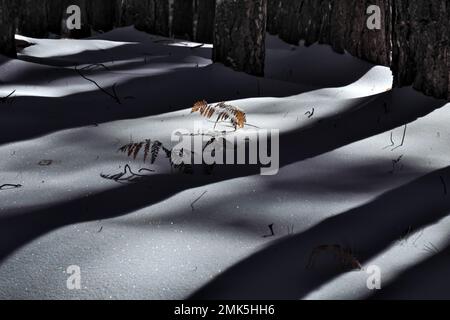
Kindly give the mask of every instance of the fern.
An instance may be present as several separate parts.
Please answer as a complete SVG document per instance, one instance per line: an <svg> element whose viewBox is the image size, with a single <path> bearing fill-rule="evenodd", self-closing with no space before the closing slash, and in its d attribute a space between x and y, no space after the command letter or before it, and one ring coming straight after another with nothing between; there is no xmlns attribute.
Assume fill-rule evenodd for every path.
<svg viewBox="0 0 450 320"><path fill-rule="evenodd" d="M246 117L246 113L238 107L228 104L221 102L215 105L210 105L204 100L195 103L191 111L191 113L199 112L203 117L210 119L215 115L217 115L217 118L215 122L215 128L219 121L223 121L230 120L236 131L239 128L243 128L247 122Z"/></svg>
<svg viewBox="0 0 450 320"><path fill-rule="evenodd" d="M160 151L163 146L161 142L157 141L152 142L150 139L145 140L145 141L137 143L132 143L122 146L118 151L122 153L126 153L128 157L131 157L136 160L141 150L143 150L143 158L144 164L151 155L150 160L151 164L154 164L158 156Z"/></svg>
<svg viewBox="0 0 450 320"><path fill-rule="evenodd" d="M158 141L157 141L155 142L154 142L151 148L151 164L154 164L158 156L162 146L162 143Z"/></svg>
<svg viewBox="0 0 450 320"><path fill-rule="evenodd" d="M149 139L145 140L144 157L144 163L145 163L148 157L150 151L151 145L151 141L152 140Z"/></svg>

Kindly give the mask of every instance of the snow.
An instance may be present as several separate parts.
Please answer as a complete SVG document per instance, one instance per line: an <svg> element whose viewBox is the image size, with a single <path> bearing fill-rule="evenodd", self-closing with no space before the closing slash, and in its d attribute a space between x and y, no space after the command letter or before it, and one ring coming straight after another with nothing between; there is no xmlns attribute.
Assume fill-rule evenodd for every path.
<svg viewBox="0 0 450 320"><path fill-rule="evenodd" d="M362 299L368 298L449 297L449 290L421 290L421 267L428 271L437 288L446 282L432 273L449 265L444 250L448 245L449 205L443 182L450 183L447 155L450 135L446 119L450 117L450 105L405 88L392 90L392 77L389 69L332 52L327 46L292 47L271 36L267 40L267 71L264 79L236 72L210 61L211 46L164 39L139 32L130 27L120 29L85 40L48 40L19 38L35 44L24 49L17 61L0 58L0 97L15 91L12 104L0 104L0 183L22 184L21 188L0 191L0 298L53 299L179 299L191 297L215 298ZM151 168L155 170L143 183L120 183L102 178L100 174L118 174L128 163L135 172L144 166L141 160L131 160L116 150L122 145L151 138L169 146L172 132L180 128L193 129L196 122L206 131L211 131L214 124L189 111L193 103L202 98L211 103L225 100L246 110L249 123L261 129L280 129L280 172L274 176L262 176L253 167L235 166L220 168L211 175L185 175L172 173L167 161L159 158ZM315 269L305 269L311 253L318 245L335 245L352 248L364 267L375 265L381 267L383 290L375 292L366 288L366 270L346 272L334 261L325 266L319 260ZM66 288L67 268L73 264L81 267L82 290L70 290ZM75 71L93 64L103 64L83 73L112 94L115 85L121 105ZM244 135L256 128L246 127L228 135ZM264 238L272 223L275 236ZM406 123L404 144L399 147ZM218 131L231 129L221 123ZM314 108L313 117L306 116Z"/></svg>

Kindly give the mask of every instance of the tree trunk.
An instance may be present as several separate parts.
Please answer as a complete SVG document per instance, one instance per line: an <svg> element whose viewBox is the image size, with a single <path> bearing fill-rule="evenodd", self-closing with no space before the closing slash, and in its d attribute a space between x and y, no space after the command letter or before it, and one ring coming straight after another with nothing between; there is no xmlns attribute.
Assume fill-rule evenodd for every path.
<svg viewBox="0 0 450 320"><path fill-rule="evenodd" d="M152 13L150 7L150 0L121 0L120 26L127 26L134 25L138 30L145 31L151 29L151 17Z"/></svg>
<svg viewBox="0 0 450 320"><path fill-rule="evenodd" d="M48 37L47 11L47 7L46 0L37 1L35 0L20 0L20 4L17 29L20 34L26 36L36 38L44 38Z"/></svg>
<svg viewBox="0 0 450 320"><path fill-rule="evenodd" d="M115 1L107 0L91 0L91 20L92 28L97 31L106 32L112 30L115 24L116 12L116 5Z"/></svg>
<svg viewBox="0 0 450 320"><path fill-rule="evenodd" d="M169 19L169 0L154 0L154 15L155 17L152 28L151 33L164 36L170 36Z"/></svg>
<svg viewBox="0 0 450 320"><path fill-rule="evenodd" d="M194 22L194 4L193 0L174 0L173 10L172 31L174 37L182 39L193 40Z"/></svg>
<svg viewBox="0 0 450 320"><path fill-rule="evenodd" d="M198 0L198 7L197 11L198 16L196 30L196 41L200 42L209 43L213 43L214 24L215 14L216 0Z"/></svg>
<svg viewBox="0 0 450 320"><path fill-rule="evenodd" d="M47 12L47 21L48 31L54 34L59 35L61 34L61 31L63 15L65 12L63 1L59 0L46 0Z"/></svg>
<svg viewBox="0 0 450 320"><path fill-rule="evenodd" d="M91 36L91 31L90 18L89 20L91 10L90 6L91 2L90 0L63 0L63 8L62 31L62 36L69 38L78 39L85 38ZM81 23L81 29L69 29L67 24L67 20L74 14L72 13L67 13L67 9L74 4L79 7L81 11L81 17L80 15Z"/></svg>
<svg viewBox="0 0 450 320"><path fill-rule="evenodd" d="M354 56L373 63L387 66L391 66L392 38L392 29L391 0L337 0L331 7L331 24L329 28L330 35L327 42L331 44L336 51L341 52L347 51ZM369 15L367 14L367 10L372 4L380 8L380 25L381 29L369 29L368 24Z"/></svg>
<svg viewBox="0 0 450 320"><path fill-rule="evenodd" d="M282 5L281 0L267 0L267 30L270 34L274 35L279 33L280 17L280 13L281 7Z"/></svg>
<svg viewBox="0 0 450 320"><path fill-rule="evenodd" d="M280 0L277 14L275 18L278 23L271 25L271 32L278 34L281 39L290 44L298 45L301 39L299 31L299 25L300 13L303 0ZM277 32L272 29L277 28Z"/></svg>
<svg viewBox="0 0 450 320"><path fill-rule="evenodd" d="M266 23L267 11L267 0L247 0L237 1L217 0L216 13L214 38L213 61L220 62L236 70L259 76L264 76L265 44Z"/></svg>
<svg viewBox="0 0 450 320"><path fill-rule="evenodd" d="M15 4L15 0L0 0L0 54L8 56L14 58L16 57L15 36L15 16L13 8Z"/></svg>
<svg viewBox="0 0 450 320"><path fill-rule="evenodd" d="M123 26L135 25L136 29L149 33L167 36L169 35L169 4L168 0L122 0L120 8L120 25Z"/></svg>
<svg viewBox="0 0 450 320"><path fill-rule="evenodd" d="M395 84L400 86L411 85L428 95L440 98L450 99L450 38L450 28L449 24L450 16L450 5L448 0L418 0L414 1L398 0L393 0L394 32L393 69Z"/></svg>

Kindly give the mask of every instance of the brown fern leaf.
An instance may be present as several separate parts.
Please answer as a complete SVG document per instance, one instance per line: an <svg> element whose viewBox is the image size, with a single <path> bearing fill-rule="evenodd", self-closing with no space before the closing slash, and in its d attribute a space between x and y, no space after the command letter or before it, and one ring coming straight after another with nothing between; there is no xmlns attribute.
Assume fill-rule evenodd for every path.
<svg viewBox="0 0 450 320"><path fill-rule="evenodd" d="M126 153L128 156L129 158L134 152L135 147L136 149L137 144L135 143L132 143L125 145L120 148L119 147L119 152L124 153Z"/></svg>
<svg viewBox="0 0 450 320"><path fill-rule="evenodd" d="M135 160L137 157L140 151L144 145L144 142L140 142L140 143L135 144L135 146L133 150L133 159Z"/></svg>
<svg viewBox="0 0 450 320"><path fill-rule="evenodd" d="M222 102L219 103L214 106L210 105L204 100L195 103L190 113L198 112L204 117L209 119L215 114L217 114L217 119L214 126L216 126L219 121L223 121L230 120L233 125L235 129L242 128L246 125L246 113L238 107Z"/></svg>
<svg viewBox="0 0 450 320"><path fill-rule="evenodd" d="M126 153L128 149L128 146L130 145L125 145L121 147L117 150L122 153Z"/></svg>
<svg viewBox="0 0 450 320"><path fill-rule="evenodd" d="M137 144L134 143L130 144L130 145L128 149L128 153L127 154L129 158L134 152L135 147L136 149L136 145Z"/></svg>
<svg viewBox="0 0 450 320"><path fill-rule="evenodd" d="M159 154L161 147L162 147L162 143L158 141L155 141L152 146L151 149L151 164L154 164Z"/></svg>
<svg viewBox="0 0 450 320"><path fill-rule="evenodd" d="M144 163L145 163L147 159L150 152L151 142L150 138L149 140L148 138L145 142L144 155Z"/></svg>
<svg viewBox="0 0 450 320"><path fill-rule="evenodd" d="M198 111L203 112L200 110L203 110L208 107L208 105L206 101L204 100L200 101L199 101L194 104L192 109L191 113L200 112Z"/></svg>

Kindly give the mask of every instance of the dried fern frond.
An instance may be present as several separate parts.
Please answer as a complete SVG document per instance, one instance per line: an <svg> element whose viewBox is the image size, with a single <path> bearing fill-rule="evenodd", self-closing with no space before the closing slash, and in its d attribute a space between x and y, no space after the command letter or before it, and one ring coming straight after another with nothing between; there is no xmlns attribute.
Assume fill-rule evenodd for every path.
<svg viewBox="0 0 450 320"><path fill-rule="evenodd" d="M137 158L141 150L144 150L143 155L143 160L145 164L150 155L151 156L150 160L153 165L156 160L163 145L161 142L157 141L152 142L152 140L148 139L144 141L137 143L132 143L122 146L118 151L122 153L126 153L128 157L132 157L133 159Z"/></svg>
<svg viewBox="0 0 450 320"><path fill-rule="evenodd" d="M152 140L148 139L145 141L144 156L144 163L145 163L148 157L150 151L151 145L151 141Z"/></svg>
<svg viewBox="0 0 450 320"><path fill-rule="evenodd" d="M132 157L131 156L135 159L137 158L137 156L142 148L144 144L143 142L139 143L131 143L121 147L119 150L119 151L123 153L127 153L128 157Z"/></svg>
<svg viewBox="0 0 450 320"><path fill-rule="evenodd" d="M241 109L235 106L221 102L215 105L210 105L204 100L195 103L191 111L191 113L199 112L203 117L210 119L216 114L217 118L215 122L215 127L219 121L223 121L230 120L235 129L242 128L244 127L247 121L246 118L246 113Z"/></svg>

